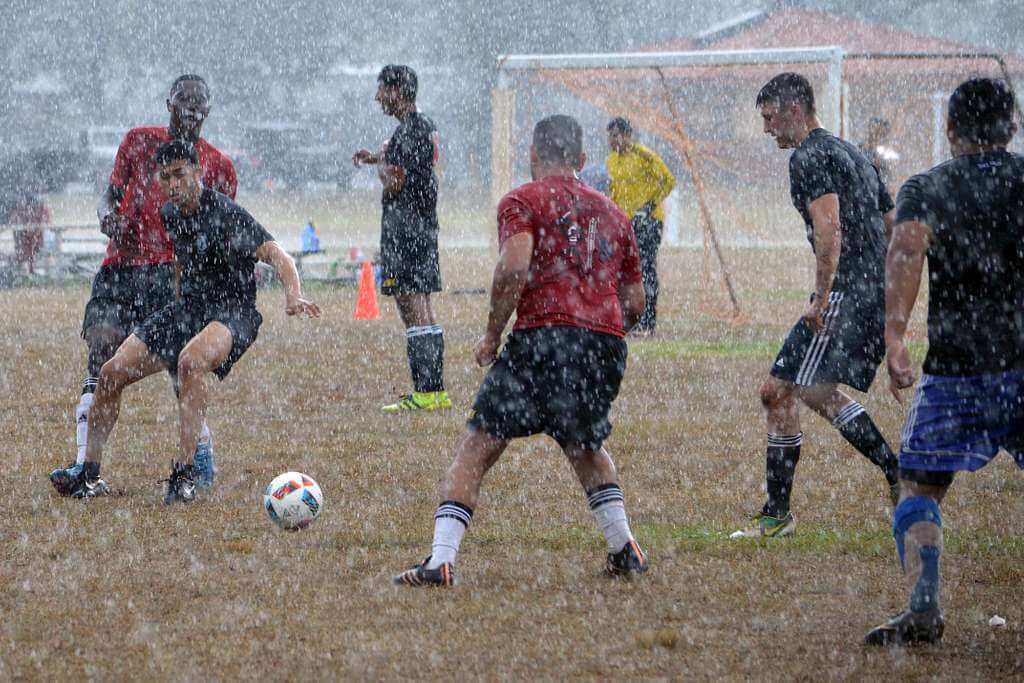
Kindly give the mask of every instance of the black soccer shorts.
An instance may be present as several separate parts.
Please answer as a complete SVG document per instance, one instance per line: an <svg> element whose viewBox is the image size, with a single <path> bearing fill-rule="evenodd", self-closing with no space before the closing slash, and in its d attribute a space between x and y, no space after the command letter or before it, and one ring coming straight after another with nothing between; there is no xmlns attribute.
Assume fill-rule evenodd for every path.
<svg viewBox="0 0 1024 683"><path fill-rule="evenodd" d="M627 350L625 342L619 337L576 327L558 326L516 331L509 335L499 357L486 376L479 390L467 426L485 431L496 438L505 440L542 433L550 435L563 447L574 445L590 450L599 450L612 429L609 416L612 403L618 394L626 366Z"/></svg>
<svg viewBox="0 0 1024 683"><path fill-rule="evenodd" d="M85 339L88 330L100 326L114 328L126 336L136 326L175 299L175 269L172 263L128 267L124 266L105 266L100 268L93 280L91 295L84 312L81 334Z"/></svg>
<svg viewBox="0 0 1024 683"><path fill-rule="evenodd" d="M203 305L181 301L175 301L153 314L136 327L133 332L147 347L150 352L160 357L171 372L176 372L178 357L185 346L210 323L215 321L223 323L232 335L232 347L226 360L213 372L222 380L228 375L232 367L256 339L263 318L255 308Z"/></svg>

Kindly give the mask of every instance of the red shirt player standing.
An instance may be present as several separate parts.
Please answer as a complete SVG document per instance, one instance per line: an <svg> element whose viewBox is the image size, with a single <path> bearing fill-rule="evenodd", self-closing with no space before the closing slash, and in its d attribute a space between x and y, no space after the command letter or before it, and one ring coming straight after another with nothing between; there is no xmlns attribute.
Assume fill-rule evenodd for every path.
<svg viewBox="0 0 1024 683"><path fill-rule="evenodd" d="M581 127L572 117L557 115L542 119L534 129L530 163L534 180L503 197L498 209L500 256L493 277L490 312L486 332L474 349L479 365L493 365L481 385L465 432L444 481L437 511L432 554L423 562L395 577L396 584L451 586L456 553L476 506L481 480L512 439L544 432L559 441L588 496L588 502L608 543L607 573L615 577L645 573L648 562L631 534L614 465L603 443L612 429L607 415L620 387L626 363L625 327L634 325L644 310L645 300L636 241L627 216L609 199L577 180L575 173L585 165ZM499 357L496 352L513 310L518 320Z"/></svg>
<svg viewBox="0 0 1024 683"><path fill-rule="evenodd" d="M238 186L232 161L199 136L210 109L210 93L206 82L199 75L187 74L176 79L171 87L167 104L170 120L168 127L143 127L130 130L119 147L109 185L98 207L101 231L110 238L105 259L93 282L91 296L86 306L81 333L89 347L87 376L76 413L78 455L74 465L52 471L49 477L59 493L68 494L85 458L89 413L101 368L136 326L175 298L174 250L161 220L160 208L168 201L156 177L155 151L160 145L176 138L195 144L203 171L202 185L234 198ZM212 486L215 470L209 428L204 423L200 443L195 455L197 486Z"/></svg>

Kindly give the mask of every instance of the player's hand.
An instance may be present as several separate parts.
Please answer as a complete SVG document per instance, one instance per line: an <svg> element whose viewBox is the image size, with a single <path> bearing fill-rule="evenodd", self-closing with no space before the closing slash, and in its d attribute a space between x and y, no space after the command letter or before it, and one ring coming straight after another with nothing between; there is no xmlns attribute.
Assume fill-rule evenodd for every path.
<svg viewBox="0 0 1024 683"><path fill-rule="evenodd" d="M820 333L825 329L824 316L825 309L824 300L819 301L816 296L808 305L800 319L815 333Z"/></svg>
<svg viewBox="0 0 1024 683"><path fill-rule="evenodd" d="M354 153L352 159L353 165L357 167L363 164L372 164L377 162L373 154L369 150L365 149L360 149Z"/></svg>
<svg viewBox="0 0 1024 683"><path fill-rule="evenodd" d="M497 351L500 344L500 338L494 338L484 334L476 343L474 347L474 356L476 361L480 367L487 367L495 362L497 355Z"/></svg>
<svg viewBox="0 0 1024 683"><path fill-rule="evenodd" d="M887 367L889 375L889 387L892 394L900 404L904 405L904 400L899 391L913 386L917 379L913 369L909 352L904 342L900 340L887 345Z"/></svg>
<svg viewBox="0 0 1024 683"><path fill-rule="evenodd" d="M115 242L120 241L122 235L127 224L126 218L114 210L103 217L100 223L100 232Z"/></svg>
<svg viewBox="0 0 1024 683"><path fill-rule="evenodd" d="M313 302L305 299L300 296L295 296L287 295L285 309L287 315L292 316L303 316L313 318L319 318L321 313L319 306Z"/></svg>

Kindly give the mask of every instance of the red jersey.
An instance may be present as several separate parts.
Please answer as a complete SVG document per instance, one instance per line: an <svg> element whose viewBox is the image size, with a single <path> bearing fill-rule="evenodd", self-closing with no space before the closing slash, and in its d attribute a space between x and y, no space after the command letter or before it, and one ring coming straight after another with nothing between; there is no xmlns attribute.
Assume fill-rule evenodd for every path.
<svg viewBox="0 0 1024 683"><path fill-rule="evenodd" d="M532 233L534 245L527 281L517 308L516 330L555 325L575 326L620 337L624 336L622 312L618 296L620 285L641 283L640 262L636 239L627 216L609 199L573 177L550 176L521 186L505 195L498 205L499 243L522 232Z"/></svg>
<svg viewBox="0 0 1024 683"><path fill-rule="evenodd" d="M110 185L123 191L124 196L117 209L118 213L127 218L127 225L121 239L109 241L103 266L135 266L166 263L174 260L173 246L163 226L159 210L168 201L158 182L155 155L158 146L173 139L166 127L141 127L130 130L121 142L109 181ZM237 180L232 161L203 139L195 144L203 172L202 181L204 186L234 198L236 194Z"/></svg>

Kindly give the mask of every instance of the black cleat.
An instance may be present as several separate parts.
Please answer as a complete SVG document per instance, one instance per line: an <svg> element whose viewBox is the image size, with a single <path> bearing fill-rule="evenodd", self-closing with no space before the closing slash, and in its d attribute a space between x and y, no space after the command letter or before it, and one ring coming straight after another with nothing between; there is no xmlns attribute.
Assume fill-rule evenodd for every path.
<svg viewBox="0 0 1024 683"><path fill-rule="evenodd" d="M70 496L77 479L82 470L82 465L76 464L72 464L66 467L54 469L49 475L49 479L56 490L62 496Z"/></svg>
<svg viewBox="0 0 1024 683"><path fill-rule="evenodd" d="M99 478L91 479L87 479L84 472L80 472L71 484L66 495L76 499L85 499L110 495L110 488L106 482Z"/></svg>
<svg viewBox="0 0 1024 683"><path fill-rule="evenodd" d="M455 585L454 569L452 564L446 562L434 569L427 569L426 566L430 559L430 555L420 564L416 565L393 578L393 584L417 587L429 586L450 587Z"/></svg>
<svg viewBox="0 0 1024 683"><path fill-rule="evenodd" d="M944 629L944 620L939 608L922 612L905 611L870 631L864 638L865 645L880 646L906 645L913 644L937 644L941 642Z"/></svg>
<svg viewBox="0 0 1024 683"><path fill-rule="evenodd" d="M618 553L608 553L605 571L610 577L623 577L628 578L645 573L648 569L648 563L645 555L638 545L635 540L630 540Z"/></svg>
<svg viewBox="0 0 1024 683"><path fill-rule="evenodd" d="M196 486L194 479L192 464L172 463L172 474L167 480L167 491L164 498L164 503L168 505L178 502L190 503L195 497Z"/></svg>

